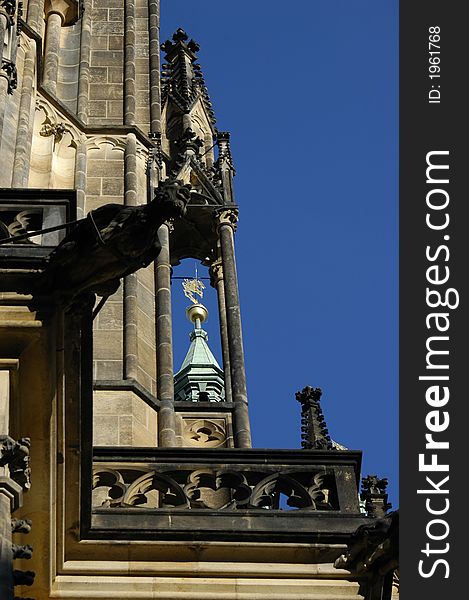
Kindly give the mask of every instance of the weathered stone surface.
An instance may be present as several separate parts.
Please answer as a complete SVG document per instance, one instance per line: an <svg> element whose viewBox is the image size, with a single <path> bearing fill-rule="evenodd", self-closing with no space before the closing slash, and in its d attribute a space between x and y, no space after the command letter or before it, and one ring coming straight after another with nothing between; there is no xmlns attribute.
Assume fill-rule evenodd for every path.
<svg viewBox="0 0 469 600"><path fill-rule="evenodd" d="M119 445L119 417L116 415L96 415L94 419L94 444L99 445Z"/></svg>
<svg viewBox="0 0 469 600"><path fill-rule="evenodd" d="M123 365L122 360L94 360L94 379L99 380L118 380L122 379L123 371Z"/></svg>
<svg viewBox="0 0 469 600"><path fill-rule="evenodd" d="M122 305L120 302L108 300L97 316L97 330L121 330L123 325Z"/></svg>
<svg viewBox="0 0 469 600"><path fill-rule="evenodd" d="M107 80L107 68L105 67L98 67L94 66L96 67L90 67L90 82L93 83L99 83L106 82Z"/></svg>

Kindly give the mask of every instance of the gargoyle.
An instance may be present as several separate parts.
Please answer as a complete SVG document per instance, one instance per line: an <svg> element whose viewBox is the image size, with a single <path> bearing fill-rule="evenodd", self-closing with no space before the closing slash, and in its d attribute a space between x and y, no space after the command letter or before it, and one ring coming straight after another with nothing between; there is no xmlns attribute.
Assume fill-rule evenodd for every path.
<svg viewBox="0 0 469 600"><path fill-rule="evenodd" d="M52 293L58 302L65 308L69 307L80 297L92 294L106 297L116 292L120 284L120 279L146 266L156 259L161 249L157 233L160 226L170 219L183 217L190 197L190 184L183 185L180 181L161 182L155 192L155 197L149 204L136 206L125 206L117 204L106 204L90 212L87 217L79 221L75 227L53 251L36 291L41 294Z"/></svg>

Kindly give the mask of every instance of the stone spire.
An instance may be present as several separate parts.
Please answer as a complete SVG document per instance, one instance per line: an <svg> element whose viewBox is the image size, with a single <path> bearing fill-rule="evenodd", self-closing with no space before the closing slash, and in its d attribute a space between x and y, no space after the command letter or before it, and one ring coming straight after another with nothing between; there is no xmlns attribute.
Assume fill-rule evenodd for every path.
<svg viewBox="0 0 469 600"><path fill-rule="evenodd" d="M301 440L302 449L331 450L347 450L347 448L331 439L326 423L320 403L322 392L321 388L313 388L307 385L303 390L296 393L296 399L301 403Z"/></svg>
<svg viewBox="0 0 469 600"><path fill-rule="evenodd" d="M179 371L174 375L175 401L187 401L198 402L203 401L220 402L225 400L224 374L208 345L208 334L202 327L202 323L208 318L208 310L201 304L197 303L187 308L187 316L194 324L194 329L190 334L190 344L189 349Z"/></svg>
<svg viewBox="0 0 469 600"><path fill-rule="evenodd" d="M223 196L227 196L222 189L222 169L219 164L215 165L216 159L214 149L217 144L223 146L223 150L219 153L223 160L223 169L227 169L225 163L231 160L229 153L229 135L226 143L224 137L219 144L214 113L197 55L200 46L193 40L188 41L188 36L182 29L178 29L171 39L161 45L166 61L162 66L161 91L163 134L162 139L162 156L167 174L193 184L195 190L206 195L209 204L223 204Z"/></svg>
<svg viewBox="0 0 469 600"><path fill-rule="evenodd" d="M163 66L162 79L162 101L164 105L169 98L178 106L183 113L188 114L200 98L203 103L209 120L214 128L215 118L208 92L200 65L197 64L197 53L201 47L192 39L187 43L188 36L184 30L179 28L172 37L173 41L167 40L161 47L165 54L166 62Z"/></svg>
<svg viewBox="0 0 469 600"><path fill-rule="evenodd" d="M296 399L301 403L302 411L302 447L305 449L325 449L329 450L333 448L332 442L325 421L320 404L320 399L323 391L319 388L314 388L307 386L300 392L296 392Z"/></svg>

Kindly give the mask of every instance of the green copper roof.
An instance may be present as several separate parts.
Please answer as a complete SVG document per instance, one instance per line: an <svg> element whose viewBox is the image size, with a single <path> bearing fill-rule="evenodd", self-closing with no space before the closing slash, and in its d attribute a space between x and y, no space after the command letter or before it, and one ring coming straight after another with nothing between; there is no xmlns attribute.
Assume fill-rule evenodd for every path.
<svg viewBox="0 0 469 600"><path fill-rule="evenodd" d="M181 367L180 371L191 365L209 365L214 366L218 369L221 370L219 365L211 351L207 343L208 335L206 331L200 328L196 328L191 332L190 337L191 343L189 349Z"/></svg>
<svg viewBox="0 0 469 600"><path fill-rule="evenodd" d="M195 328L190 335L190 344L189 349L179 371L174 376L175 396L175 401L204 401L219 402L225 400L224 379L223 372L208 345L208 333L201 328Z"/></svg>

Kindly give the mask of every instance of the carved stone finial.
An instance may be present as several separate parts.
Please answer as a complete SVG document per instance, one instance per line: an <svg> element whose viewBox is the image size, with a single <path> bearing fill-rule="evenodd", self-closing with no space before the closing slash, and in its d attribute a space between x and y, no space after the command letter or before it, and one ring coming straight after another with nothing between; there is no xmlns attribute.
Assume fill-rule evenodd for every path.
<svg viewBox="0 0 469 600"><path fill-rule="evenodd" d="M197 64L197 53L200 49L199 44L192 39L187 43L188 36L184 30L178 29L172 37L173 41L167 40L160 46L165 54L166 63L162 65L162 76L161 97L163 107L169 98L178 108L182 116L190 113L196 102L200 98L204 105L208 116L213 126L215 125L215 118L208 92L200 65Z"/></svg>
<svg viewBox="0 0 469 600"><path fill-rule="evenodd" d="M180 42L180 41L184 42L188 39L188 35L187 34L182 28L178 28L174 34L173 33L172 39L176 42Z"/></svg>
<svg viewBox="0 0 469 600"><path fill-rule="evenodd" d="M155 161L158 167L161 168L163 164L162 138L161 132L149 132L148 136L152 141L154 145L150 150L149 155L147 162L147 168L149 168L152 162Z"/></svg>
<svg viewBox="0 0 469 600"><path fill-rule="evenodd" d="M238 208L231 208L227 209L222 209L215 212L215 217L218 230L222 225L227 225L231 226L234 231L236 231L238 221L239 213Z"/></svg>
<svg viewBox="0 0 469 600"><path fill-rule="evenodd" d="M320 404L320 400L322 393L321 388L313 388L307 385L301 392L297 392L295 396L297 400L301 403L302 410L301 415L301 422L302 440L301 444L303 449L310 449L333 450L333 445L325 421Z"/></svg>
<svg viewBox="0 0 469 600"><path fill-rule="evenodd" d="M391 508L391 504L387 502L388 496L386 489L389 481L385 478L380 479L375 475L369 475L366 477L362 478L362 485L361 500L365 502L365 509L369 516L380 518L384 516L389 508Z"/></svg>
<svg viewBox="0 0 469 600"><path fill-rule="evenodd" d="M194 54L200 50L199 44L192 39L187 43L188 35L182 28L178 28L172 36L172 42L168 40L161 44L161 47L164 52L168 54L178 46L188 50Z"/></svg>
<svg viewBox="0 0 469 600"><path fill-rule="evenodd" d="M217 168L222 169L229 169L234 171L233 161L232 159L230 143L230 132L218 132L216 137L218 148L218 159L216 165Z"/></svg>

